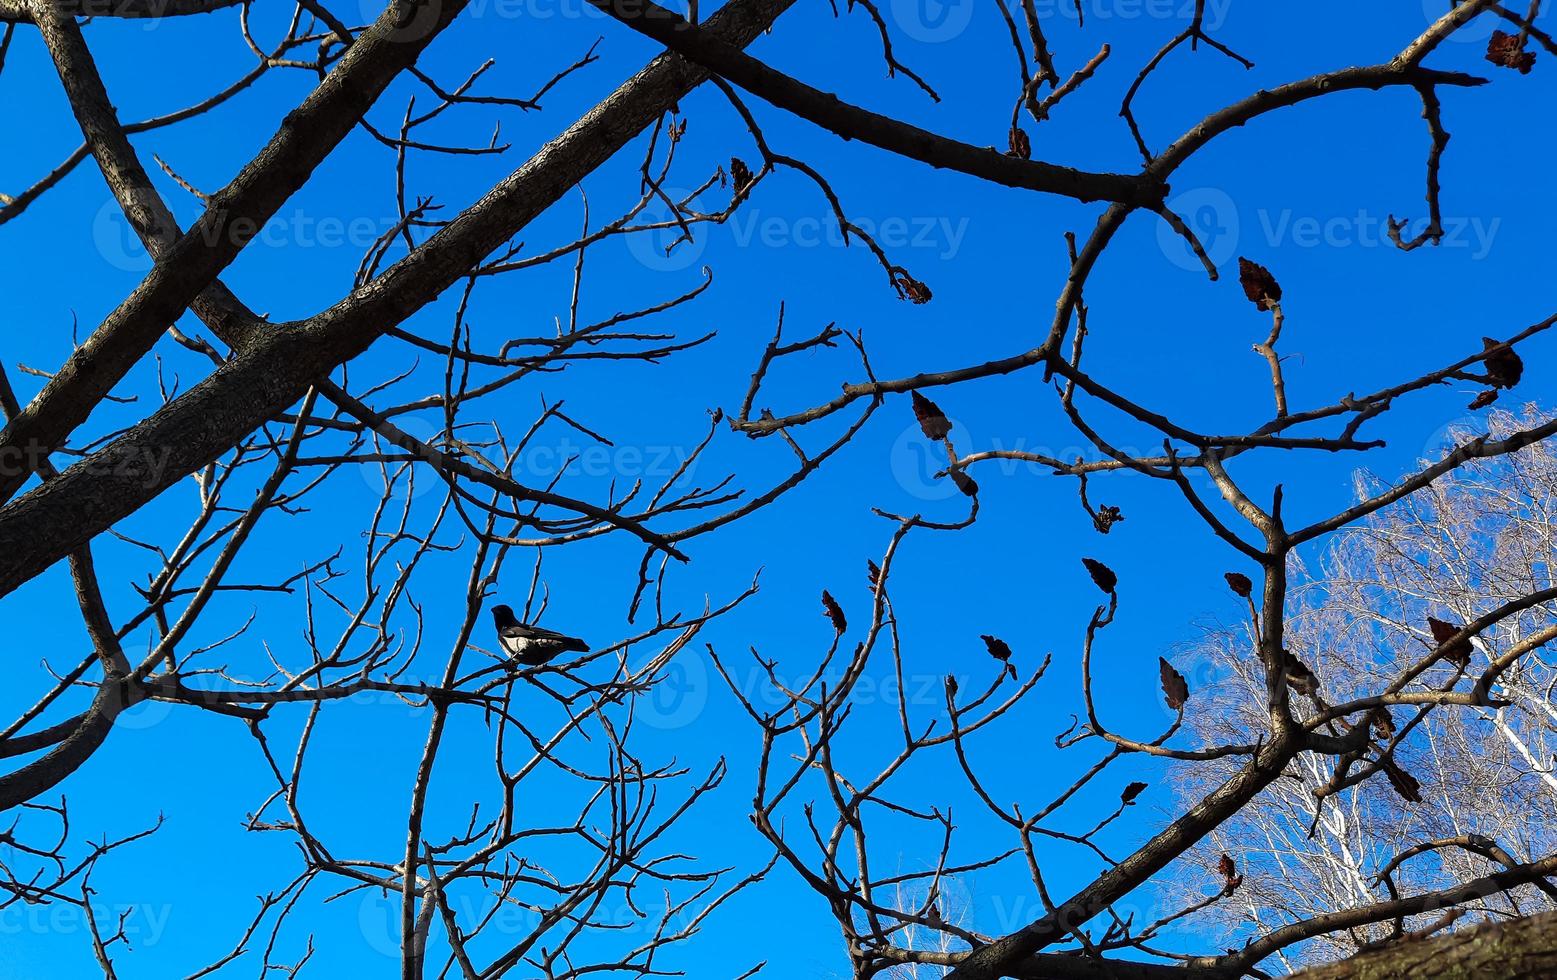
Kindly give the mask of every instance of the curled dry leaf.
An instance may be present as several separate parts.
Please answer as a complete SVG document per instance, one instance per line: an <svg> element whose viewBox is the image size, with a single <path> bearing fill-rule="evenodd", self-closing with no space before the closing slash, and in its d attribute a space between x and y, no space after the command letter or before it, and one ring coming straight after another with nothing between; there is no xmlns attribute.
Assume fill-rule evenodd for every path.
<svg viewBox="0 0 1557 980"><path fill-rule="evenodd" d="M1423 799L1420 790L1420 784L1414 777L1390 759L1386 758L1381 760L1383 768L1392 787L1400 797L1411 803L1421 803Z"/></svg>
<svg viewBox="0 0 1557 980"><path fill-rule="evenodd" d="M1159 657L1159 671L1162 690L1167 704L1171 709L1178 710L1184 707L1189 698L1189 691L1186 680L1166 659Z"/></svg>
<svg viewBox="0 0 1557 980"><path fill-rule="evenodd" d="M1226 880L1230 880L1237 876L1237 871L1236 864L1229 854L1223 853L1220 858L1217 868L1218 873Z"/></svg>
<svg viewBox="0 0 1557 980"><path fill-rule="evenodd" d="M1014 680L1017 676L1016 666L1010 663L1012 652L1007 644L998 637L986 634L980 636L985 644L989 654L1004 665L1006 670Z"/></svg>
<svg viewBox="0 0 1557 980"><path fill-rule="evenodd" d="M751 185L751 168L746 165L746 161L738 157L730 157L730 182L735 185L735 193L739 194Z"/></svg>
<svg viewBox="0 0 1557 980"><path fill-rule="evenodd" d="M1495 65L1515 70L1523 74L1529 74L1537 57L1534 52L1525 50L1525 38L1495 29L1489 39L1485 60Z"/></svg>
<svg viewBox="0 0 1557 980"><path fill-rule="evenodd" d="M1273 310L1282 298L1282 290L1272 274L1267 268L1246 258L1239 257L1239 280L1248 298L1262 311Z"/></svg>
<svg viewBox="0 0 1557 980"><path fill-rule="evenodd" d="M929 302L932 297L931 289L923 283L913 278L905 272L899 271L894 278L894 283L905 298L915 305L922 305Z"/></svg>
<svg viewBox="0 0 1557 980"><path fill-rule="evenodd" d="M950 470L949 474L954 483L963 494L971 498L976 496L979 489L978 485L971 476L967 475L961 468Z"/></svg>
<svg viewBox="0 0 1557 980"><path fill-rule="evenodd" d="M917 391L913 391L911 395L913 411L922 431L927 438L937 441L945 440L952 429L952 425L937 404Z"/></svg>
<svg viewBox="0 0 1557 980"><path fill-rule="evenodd" d="M1497 387L1512 388L1520 382L1524 368L1523 361L1513 349L1490 337L1483 337L1484 355L1483 360L1490 383Z"/></svg>
<svg viewBox="0 0 1557 980"><path fill-rule="evenodd" d="M1428 617L1427 621L1434 640L1442 649L1443 657L1463 670L1469 665L1473 648L1468 638L1463 638L1451 643L1450 640L1460 631L1461 627L1433 617Z"/></svg>
<svg viewBox="0 0 1557 980"><path fill-rule="evenodd" d="M996 659L1003 662L1009 661L1012 652L1007 644L999 638L992 635L985 634L980 636L985 644L990 655Z"/></svg>
<svg viewBox="0 0 1557 980"><path fill-rule="evenodd" d="M824 590L821 596L824 613L831 622L836 632L841 634L847 630L846 618L841 607L828 591Z"/></svg>
<svg viewBox="0 0 1557 980"><path fill-rule="evenodd" d="M1144 782L1136 781L1130 783L1123 789L1120 799L1122 805L1130 805L1149 785Z"/></svg>
<svg viewBox="0 0 1557 980"><path fill-rule="evenodd" d="M1230 856L1222 853L1216 869L1223 879L1223 896L1229 896L1243 883L1243 877L1238 874L1236 864Z"/></svg>
<svg viewBox="0 0 1557 980"><path fill-rule="evenodd" d="M1101 562L1091 558L1084 557L1082 561L1094 582L1103 592L1112 594L1117 590L1117 576L1113 571Z"/></svg>
<svg viewBox="0 0 1557 980"><path fill-rule="evenodd" d="M873 591L877 588L880 580L881 570L879 566L871 559L867 559L867 571L868 583Z"/></svg>
<svg viewBox="0 0 1557 980"><path fill-rule="evenodd" d="M1237 595L1244 598L1249 598L1252 594L1253 584L1250 578L1242 573L1234 572L1226 572L1224 577L1230 589Z"/></svg>
<svg viewBox="0 0 1557 980"><path fill-rule="evenodd" d="M1478 410L1486 407L1494 403L1498 400L1499 394L1497 390L1492 388L1488 388L1477 394L1473 400L1469 403L1468 408L1472 410Z"/></svg>
<svg viewBox="0 0 1557 980"><path fill-rule="evenodd" d="M1120 507L1109 505L1103 505L1098 507L1096 512L1093 516L1094 527L1101 533L1105 534L1109 533L1114 525L1125 520Z"/></svg>
<svg viewBox="0 0 1557 980"><path fill-rule="evenodd" d="M1021 127L1013 126L1010 131L1008 138L1009 147L1007 155L1025 160L1030 158L1031 154L1030 141L1026 133Z"/></svg>
<svg viewBox="0 0 1557 980"><path fill-rule="evenodd" d="M1391 714L1386 706L1379 706L1369 713L1368 720L1377 739L1386 740L1393 738L1395 733L1395 728Z"/></svg>

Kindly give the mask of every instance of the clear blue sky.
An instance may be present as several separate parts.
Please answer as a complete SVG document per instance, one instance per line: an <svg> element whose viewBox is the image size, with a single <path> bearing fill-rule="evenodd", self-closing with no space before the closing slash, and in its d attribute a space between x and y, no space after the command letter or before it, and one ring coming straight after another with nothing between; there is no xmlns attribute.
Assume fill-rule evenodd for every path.
<svg viewBox="0 0 1557 980"><path fill-rule="evenodd" d="M1426 136L1412 92L1341 94L1225 135L1176 175L1174 196L1225 268L1242 253L1270 267L1285 288L1289 394L1299 408L1417 376L1549 314L1551 181L1537 178L1555 143L1529 107L1550 104L1550 71L1520 77L1481 62L1482 44L1453 42L1430 62L1492 76L1493 86L1442 92L1451 143L1444 164L1446 243L1403 255L1383 237L1387 215L1421 217ZM711 407L735 410L782 301L795 337L832 323L864 331L879 376L951 368L1026 349L1043 336L1065 273L1063 231L1086 232L1100 208L999 189L842 141L753 101L771 146L820 168L855 218L936 295L925 307L896 300L867 251L837 242L823 197L793 173L768 181L729 227L701 231L695 252L661 263L617 240L591 253L584 315L601 317L680 294L713 268L711 292L659 323L689 337L716 328L716 341L658 367L581 365L510 391L499 405L522 426L543 395L652 462L696 444ZM984 740L997 798L1044 803L1095 758L1092 746L1056 753L1052 740L1080 707L1076 668L1082 630L1097 597L1077 558L1102 557L1120 574L1123 610L1098 650L1105 715L1126 731L1153 737L1164 722L1154 662L1196 636L1196 623L1237 614L1220 573L1240 566L1169 487L1136 476L1094 479L1092 500L1121 505L1128 521L1102 539L1077 504L1075 483L1022 467L984 467L981 521L967 533L910 538L894 588L914 688L950 672L988 676L978 633L1002 635L1027 667L1052 651L1056 663L1022 718ZM180 975L230 948L260 893L283 883L296 861L286 841L242 832L265 775L239 723L150 704L134 711L100 754L65 785L79 834L122 836L167 815L162 833L104 862L93 881L105 906L133 907L134 955L119 954L121 977ZM673 589L688 607L734 595L762 567L762 595L703 635L732 659L752 645L797 677L829 639L816 595L829 587L858 624L868 617L863 560L881 553L891 529L869 507L954 518L964 509L929 480L907 399L895 399L827 470L756 518L694 543ZM1092 373L1189 425L1229 432L1270 417L1266 367L1249 349L1269 326L1229 277L1210 284L1151 216L1134 216L1090 282ZM422 62L448 85L494 57L479 94L527 94L602 36L601 62L556 89L539 112L452 110L437 137L480 143L500 120L506 155L413 161L412 187L454 210L479 195L650 56L652 45L576 0L479 0ZM971 0L890 0L898 54L941 92L936 106L905 79L886 79L871 20L808 0L752 50L821 87L975 144L1004 144L1015 65L998 12ZM3 356L25 399L40 383L14 367L54 368L68 355L73 319L84 335L133 288L143 270L94 168L85 165L0 233L7 316ZM1389 59L1442 4L1313 6L1211 2L1214 35L1258 63L1250 72L1209 51L1177 52L1136 103L1149 142L1158 149L1208 112L1253 91L1323 70ZM357 218L377 233L393 215L392 155L364 134L353 135L225 277L250 305L278 320L311 314L346 292L362 250ZM1062 74L1111 44L1109 62L1031 138L1035 157L1092 169L1132 170L1139 159L1116 107L1139 66L1183 24L1191 0L1084 0L1088 24L1079 30L1068 0L1041 3ZM313 817L357 853L393 861L424 718L378 703L332 711L316 740ZM162 114L219 88L249 65L234 9L207 17L152 25L98 21L86 31L122 120ZM767 884L725 908L672 964L696 978L733 976L765 958L770 977L843 976L847 962L822 902L781 868ZM657 746L698 767L726 754L733 772L689 822L683 842L713 862L751 868L768 856L746 819L757 734L698 659L687 666L692 703ZM1469 386L1459 385L1404 403L1376 432L1390 444L1366 458L1305 456L1239 467L1251 487L1284 481L1293 522L1343 507L1357 466L1399 474L1468 414ZM206 118L136 138L199 188L221 187L309 89L305 74L277 72ZM75 148L80 137L37 36L20 28L0 81L6 112L0 190L16 194ZM935 392L964 451L1006 447L1091 456L1033 373ZM549 555L550 625L601 641L619 636L638 549L611 539ZM384 909L355 895L301 915L281 941L295 956L312 931L318 975L390 976L396 969ZM0 978L96 975L79 916L14 908L0 915ZM6 598L15 661L71 664L85 645L61 566ZM559 266L491 285L472 317L478 337L493 341L567 315L569 269ZM296 569L372 502L348 474L304 518L268 527L247 570ZM1057 827L1083 831L1112 809L1129 777L1155 783L1104 841L1119 856L1161 822L1170 800L1156 766L1123 768L1094 784ZM680 172L690 184L733 155L758 159L746 132L714 90L684 100L691 119ZM842 350L795 359L765 393L776 412L821 402L860 372ZM1013 842L991 837L952 769L925 766L904 799L954 807L969 858ZM695 477L705 485L729 468L758 489L790 462L785 447L723 434ZM975 929L1003 932L1036 914L1020 876L994 873L968 886ZM464 822L462 780L488 777L481 729L467 718L468 772L456 749L440 770L439 837ZM584 182L597 221L635 195L639 144ZM296 603L271 601L235 661L300 642ZM448 644L464 572L446 562L447 595L427 582L430 675ZM860 771L894 750L890 709L862 707L849 762ZM582 220L574 194L521 234L529 254L568 240ZM1051 890L1066 895L1098 870L1083 852L1056 849L1045 856ZM146 574L145 555L102 538L98 560L109 583ZM878 863L921 866L931 838L882 836ZM146 535L194 494L185 483L126 528ZM359 382L398 370L407 353L381 344L352 373ZM1529 348L1523 398L1537 398L1553 351L1544 340ZM227 601L199 636L214 640L255 605ZM164 367L187 387L205 365L168 345ZM382 129L396 125L411 89L400 85L373 112ZM603 497L610 472L566 476L565 491ZM448 299L410 322L432 336L447 331ZM186 223L198 207L159 174L159 186ZM1120 444L1153 450L1152 435L1109 421ZM283 6L258 3L259 35L275 37ZM156 397L149 367L124 386L144 403ZM0 694L7 716L36 695L15 687ZM120 618L137 608L122 583L108 597ZM508 595L522 590L524 562L511 562ZM278 718L278 743L303 715ZM832 423L799 438L818 448Z"/></svg>

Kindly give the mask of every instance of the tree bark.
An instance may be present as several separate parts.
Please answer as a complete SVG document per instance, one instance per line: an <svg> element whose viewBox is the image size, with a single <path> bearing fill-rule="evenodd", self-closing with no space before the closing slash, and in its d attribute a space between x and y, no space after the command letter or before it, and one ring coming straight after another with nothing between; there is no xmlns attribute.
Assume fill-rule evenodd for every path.
<svg viewBox="0 0 1557 980"><path fill-rule="evenodd" d="M1294 980L1414 980L1431 977L1441 980L1534 980L1557 977L1557 911L1508 921L1497 921L1447 934L1370 951L1342 961L1294 973Z"/></svg>

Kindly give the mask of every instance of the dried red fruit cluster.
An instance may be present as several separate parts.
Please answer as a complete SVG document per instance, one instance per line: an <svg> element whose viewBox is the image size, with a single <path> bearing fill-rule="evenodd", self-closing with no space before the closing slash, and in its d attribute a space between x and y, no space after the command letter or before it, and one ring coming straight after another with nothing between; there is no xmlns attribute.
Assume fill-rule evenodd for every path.
<svg viewBox="0 0 1557 980"><path fill-rule="evenodd" d="M1494 30L1488 44L1485 59L1495 65L1519 71L1522 74L1528 74L1533 67L1536 56L1534 52L1525 49L1525 38L1516 35Z"/></svg>
<svg viewBox="0 0 1557 980"><path fill-rule="evenodd" d="M1094 526L1099 532L1105 534L1109 533L1114 525L1125 520L1121 510L1118 506L1108 505L1101 505L1093 516Z"/></svg>

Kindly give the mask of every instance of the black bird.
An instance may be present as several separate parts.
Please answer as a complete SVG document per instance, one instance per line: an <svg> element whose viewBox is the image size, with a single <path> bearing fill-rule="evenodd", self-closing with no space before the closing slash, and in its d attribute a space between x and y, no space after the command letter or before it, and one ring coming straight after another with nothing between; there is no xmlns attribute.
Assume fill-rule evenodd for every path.
<svg viewBox="0 0 1557 980"><path fill-rule="evenodd" d="M588 652L588 645L582 640L536 626L524 624L518 621L511 607L497 604L492 610L500 647L520 663L533 666L546 663L564 651Z"/></svg>

